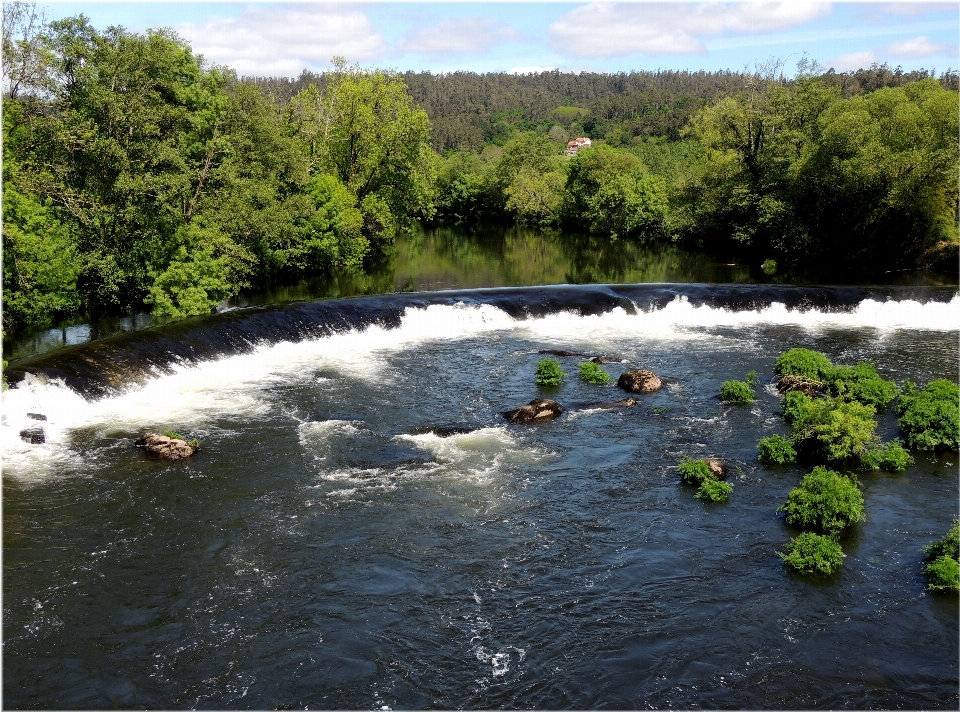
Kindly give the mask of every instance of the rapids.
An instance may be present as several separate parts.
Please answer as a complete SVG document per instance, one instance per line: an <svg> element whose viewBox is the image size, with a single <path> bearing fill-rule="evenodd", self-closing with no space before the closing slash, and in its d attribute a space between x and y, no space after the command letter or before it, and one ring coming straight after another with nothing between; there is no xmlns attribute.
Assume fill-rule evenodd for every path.
<svg viewBox="0 0 960 712"><path fill-rule="evenodd" d="M960 301L955 290L676 285L622 285L471 290L334 300L242 309L91 342L11 364L0 425L4 472L4 704L17 708L194 707L215 708L640 707L958 707L958 597L927 594L920 548L942 534L957 514L957 454L921 454L905 474L862 473L867 519L842 538L847 560L835 577L813 581L787 573L775 554L794 532L774 511L805 471L802 466L766 467L755 460L756 440L783 431L777 392L768 385L751 406L727 406L716 397L721 382L754 370L769 384L775 357L793 345L819 349L839 364L867 360L898 383L957 377ZM590 410L585 404L620 397L617 387L588 385L576 379L577 357L560 358L569 380L555 390L535 387L536 351L550 348L613 356L623 363L602 366L614 377L625 368L651 368L667 385L628 411ZM704 504L679 482L676 466L683 455L720 457L730 465L734 490L727 504ZM151 462L131 443L145 430L176 430L201 442L201 451L187 463ZM537 397L555 398L568 409L558 420L537 426L508 426L498 413ZM45 427L46 444L28 445L18 434L27 425ZM893 408L879 417L882 439L897 437Z"/></svg>

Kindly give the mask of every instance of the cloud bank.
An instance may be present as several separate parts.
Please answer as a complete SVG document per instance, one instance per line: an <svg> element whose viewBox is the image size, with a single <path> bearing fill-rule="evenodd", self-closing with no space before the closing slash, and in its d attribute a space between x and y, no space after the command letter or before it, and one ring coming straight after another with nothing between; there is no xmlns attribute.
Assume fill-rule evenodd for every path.
<svg viewBox="0 0 960 712"><path fill-rule="evenodd" d="M762 2L685 4L671 3L616 4L599 2L577 8L562 16L551 25L549 32L556 48L580 57L606 57L636 54L656 55L669 54L704 54L706 50L703 39L726 34L756 34L786 29L824 17L831 12L830 2Z"/></svg>
<svg viewBox="0 0 960 712"><path fill-rule="evenodd" d="M200 24L184 24L175 28L180 35L189 41L194 50L211 62L231 66L241 75L297 76L304 68L326 67L334 55L344 56L349 63L378 61L386 45L365 14L355 7L343 5L291 4L287 5L249 5L238 18L212 18Z"/></svg>

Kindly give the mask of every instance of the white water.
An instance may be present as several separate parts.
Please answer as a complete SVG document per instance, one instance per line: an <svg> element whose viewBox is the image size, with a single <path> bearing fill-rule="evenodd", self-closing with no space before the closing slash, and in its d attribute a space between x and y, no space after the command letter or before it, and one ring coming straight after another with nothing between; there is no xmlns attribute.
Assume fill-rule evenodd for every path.
<svg viewBox="0 0 960 712"><path fill-rule="evenodd" d="M59 382L46 382L30 377L3 394L0 433L5 473L27 480L83 466L71 445L80 431L102 437L146 430L203 430L222 416L255 417L272 411L275 406L270 391L279 384L313 382L332 383L332 379L318 379L318 370L345 379L392 381L387 356L429 341L462 339L485 333L509 330L543 344L582 349L600 349L613 341L627 339L636 344L683 340L708 341L716 348L741 348L741 342L704 331L714 327L743 328L768 324L792 325L812 332L838 328L877 329L878 335L897 330L960 331L960 296L947 303L866 300L850 313L790 310L780 303L755 311L732 311L693 304L680 296L661 310L629 314L620 307L602 315L582 316L567 311L537 319L517 320L491 305L438 305L407 309L397 330L375 326L314 340L263 345L252 353L173 367L173 373L157 376L146 383L98 401L88 401ZM455 438L435 443L421 435L417 444L442 458L447 448L469 449L467 441ZM21 429L41 425L48 442L39 446L26 443L18 436ZM48 422L39 423L26 417L28 412L46 414Z"/></svg>

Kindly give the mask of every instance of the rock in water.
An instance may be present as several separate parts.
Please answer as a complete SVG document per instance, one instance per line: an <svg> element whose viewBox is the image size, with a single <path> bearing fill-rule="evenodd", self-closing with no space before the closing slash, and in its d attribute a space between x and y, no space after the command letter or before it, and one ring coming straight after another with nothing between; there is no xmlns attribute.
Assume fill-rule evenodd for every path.
<svg viewBox="0 0 960 712"><path fill-rule="evenodd" d="M585 406L586 409L620 409L634 407L638 402L632 398L628 398L619 401L595 403Z"/></svg>
<svg viewBox="0 0 960 712"><path fill-rule="evenodd" d="M33 413L26 413L27 417L33 420L42 421L46 421L48 420L47 416L43 414Z"/></svg>
<svg viewBox="0 0 960 712"><path fill-rule="evenodd" d="M638 369L624 372L619 378L618 382L618 386L623 389L631 392L640 393L646 393L656 391L662 388L662 382L657 375L651 371Z"/></svg>
<svg viewBox="0 0 960 712"><path fill-rule="evenodd" d="M534 399L529 404L504 412L503 416L512 423L521 423L540 422L550 420L559 416L564 411L561 405L553 400L545 399Z"/></svg>
<svg viewBox="0 0 960 712"><path fill-rule="evenodd" d="M200 448L189 444L185 441L180 439L172 439L166 436L152 433L146 433L136 441L137 445L143 447L150 454L161 459L180 460L191 456Z"/></svg>
<svg viewBox="0 0 960 712"><path fill-rule="evenodd" d="M544 350L539 350L537 354L552 355L562 357L571 357L576 356L581 357L585 355L583 353L565 350L549 349Z"/></svg>
<svg viewBox="0 0 960 712"><path fill-rule="evenodd" d="M705 461L708 466L717 479L722 480L726 478L727 468L721 461L709 458L705 460Z"/></svg>
<svg viewBox="0 0 960 712"><path fill-rule="evenodd" d="M620 363L620 361L604 356L596 356L590 359L593 363L602 364L609 364Z"/></svg>
<svg viewBox="0 0 960 712"><path fill-rule="evenodd" d="M21 430L19 434L22 440L32 444L41 444L45 443L45 433L42 427L38 427L31 427Z"/></svg>

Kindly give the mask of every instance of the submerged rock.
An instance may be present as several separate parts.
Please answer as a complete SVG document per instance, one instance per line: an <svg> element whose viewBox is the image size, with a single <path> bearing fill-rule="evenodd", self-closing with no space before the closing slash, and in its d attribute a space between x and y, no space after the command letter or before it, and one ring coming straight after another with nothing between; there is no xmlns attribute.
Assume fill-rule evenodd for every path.
<svg viewBox="0 0 960 712"><path fill-rule="evenodd" d="M586 409L619 409L634 407L637 403L636 399L629 398L617 401L596 403L585 406Z"/></svg>
<svg viewBox="0 0 960 712"><path fill-rule="evenodd" d="M619 363L622 361L602 356L596 356L590 359L593 363L602 364L610 364Z"/></svg>
<svg viewBox="0 0 960 712"><path fill-rule="evenodd" d="M726 478L727 468L721 461L714 459L708 458L704 460L717 479L722 480Z"/></svg>
<svg viewBox="0 0 960 712"><path fill-rule="evenodd" d="M42 427L36 426L22 429L19 434L22 440L32 444L41 444L45 443L45 433Z"/></svg>
<svg viewBox="0 0 960 712"><path fill-rule="evenodd" d="M538 351L539 354L547 355L551 355L563 357L581 357L586 355L582 353L564 350L547 349Z"/></svg>
<svg viewBox="0 0 960 712"><path fill-rule="evenodd" d="M136 441L136 445L142 447L150 454L161 459L179 460L188 458L198 450L199 446L192 445L181 439L173 439L166 436L153 433L146 433Z"/></svg>
<svg viewBox="0 0 960 712"><path fill-rule="evenodd" d="M656 374L648 370L637 369L624 372L619 378L617 385L621 388L628 391L638 393L646 393L658 390L663 386L662 382Z"/></svg>
<svg viewBox="0 0 960 712"><path fill-rule="evenodd" d="M528 423L536 421L539 422L550 420L555 418L562 414L563 410L559 403L548 399L534 399L529 404L507 411L502 414L506 419L512 423Z"/></svg>
<svg viewBox="0 0 960 712"><path fill-rule="evenodd" d="M472 432L473 428L457 426L439 426L428 428L425 432L434 434L438 437L443 438L466 434Z"/></svg>
<svg viewBox="0 0 960 712"><path fill-rule="evenodd" d="M47 421L48 419L46 415L37 413L27 413L26 416L32 420L41 421Z"/></svg>

